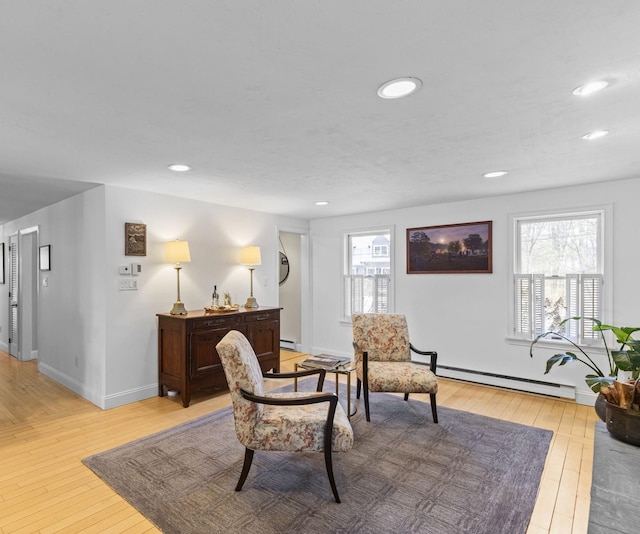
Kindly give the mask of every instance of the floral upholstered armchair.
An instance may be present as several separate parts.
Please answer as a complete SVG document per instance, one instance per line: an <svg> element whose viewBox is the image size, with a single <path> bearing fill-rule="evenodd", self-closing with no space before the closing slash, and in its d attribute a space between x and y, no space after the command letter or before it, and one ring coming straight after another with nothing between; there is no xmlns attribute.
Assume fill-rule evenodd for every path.
<svg viewBox="0 0 640 534"><path fill-rule="evenodd" d="M433 351L420 351L410 343L406 316L396 314L352 314L352 321L357 377L356 398L360 397L361 388L364 388L364 397L366 420L370 422L369 392L404 392L404 401L408 400L410 393L429 393L431 408L434 423L438 422L437 416L436 395L438 388L436 373L437 353ZM421 355L431 356L429 366L411 362L411 351Z"/></svg>
<svg viewBox="0 0 640 534"><path fill-rule="evenodd" d="M336 503L340 501L333 473L332 451L340 452L350 450L353 445L353 431L345 413L339 404L337 395L332 393L321 393L326 370L318 369L288 373L264 374L270 378L290 378L318 374L319 378L316 392L265 393L262 371L253 349L243 334L234 330L227 333L216 347L222 363L231 394L236 432L239 441L245 448L244 463L236 491L240 491L247 477L255 451L324 452L325 464L331 487Z"/></svg>

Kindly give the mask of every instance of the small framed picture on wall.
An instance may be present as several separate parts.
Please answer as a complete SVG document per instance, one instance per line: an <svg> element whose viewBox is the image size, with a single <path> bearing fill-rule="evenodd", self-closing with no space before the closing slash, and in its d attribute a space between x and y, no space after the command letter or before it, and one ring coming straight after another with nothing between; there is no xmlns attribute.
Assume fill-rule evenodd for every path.
<svg viewBox="0 0 640 534"><path fill-rule="evenodd" d="M125 255L132 256L146 256L146 225L139 223L125 223Z"/></svg>
<svg viewBox="0 0 640 534"><path fill-rule="evenodd" d="M41 271L51 271L51 266L50 245L39 246L39 262Z"/></svg>
<svg viewBox="0 0 640 534"><path fill-rule="evenodd" d="M4 284L5 282L5 245L4 243L0 243L0 284Z"/></svg>

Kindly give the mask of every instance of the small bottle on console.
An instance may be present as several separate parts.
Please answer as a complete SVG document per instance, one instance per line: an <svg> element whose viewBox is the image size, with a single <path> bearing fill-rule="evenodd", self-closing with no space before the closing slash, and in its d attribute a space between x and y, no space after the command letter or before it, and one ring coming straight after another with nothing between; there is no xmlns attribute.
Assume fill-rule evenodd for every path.
<svg viewBox="0 0 640 534"><path fill-rule="evenodd" d="M212 305L214 308L218 308L219 306L219 295L217 291L217 286L214 285L214 290L212 296Z"/></svg>

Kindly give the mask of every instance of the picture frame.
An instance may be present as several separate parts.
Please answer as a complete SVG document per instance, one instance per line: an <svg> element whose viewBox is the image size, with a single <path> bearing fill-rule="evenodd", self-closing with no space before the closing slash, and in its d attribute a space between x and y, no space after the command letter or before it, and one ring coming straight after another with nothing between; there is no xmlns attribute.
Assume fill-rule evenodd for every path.
<svg viewBox="0 0 640 534"><path fill-rule="evenodd" d="M1 243L0 244L0 284L5 284L5 243L3 242Z"/></svg>
<svg viewBox="0 0 640 534"><path fill-rule="evenodd" d="M481 221L446 225L411 228L406 229L407 274L447 274L470 273L492 273L492 221Z"/></svg>
<svg viewBox="0 0 640 534"><path fill-rule="evenodd" d="M125 223L125 255L130 256L146 256L147 251L146 250L147 246L146 241L146 224L138 223Z"/></svg>
<svg viewBox="0 0 640 534"><path fill-rule="evenodd" d="M51 271L51 258L50 249L51 249L50 245L39 246L39 263L41 271Z"/></svg>

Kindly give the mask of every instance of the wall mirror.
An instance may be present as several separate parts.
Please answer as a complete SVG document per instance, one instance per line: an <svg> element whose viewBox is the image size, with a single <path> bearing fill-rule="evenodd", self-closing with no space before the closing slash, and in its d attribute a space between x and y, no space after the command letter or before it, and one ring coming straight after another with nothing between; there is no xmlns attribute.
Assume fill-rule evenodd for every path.
<svg viewBox="0 0 640 534"><path fill-rule="evenodd" d="M288 257L283 252L279 252L279 258L280 262L279 269L279 284L282 285L287 279L289 275L290 269Z"/></svg>

